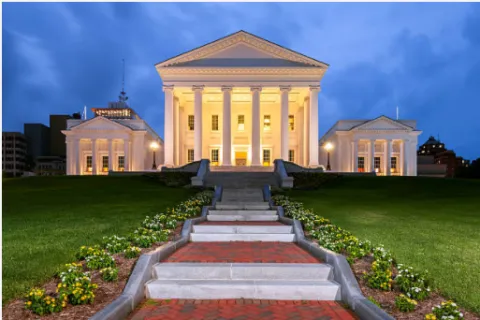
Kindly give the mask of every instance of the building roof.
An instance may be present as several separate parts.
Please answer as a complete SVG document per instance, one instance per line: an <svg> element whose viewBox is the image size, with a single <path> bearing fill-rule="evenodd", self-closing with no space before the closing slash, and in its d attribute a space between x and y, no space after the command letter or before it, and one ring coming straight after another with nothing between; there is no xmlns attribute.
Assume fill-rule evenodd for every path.
<svg viewBox="0 0 480 320"><path fill-rule="evenodd" d="M423 145L433 145L442 143L440 141L440 140L435 139L433 136L430 136L428 139Z"/></svg>

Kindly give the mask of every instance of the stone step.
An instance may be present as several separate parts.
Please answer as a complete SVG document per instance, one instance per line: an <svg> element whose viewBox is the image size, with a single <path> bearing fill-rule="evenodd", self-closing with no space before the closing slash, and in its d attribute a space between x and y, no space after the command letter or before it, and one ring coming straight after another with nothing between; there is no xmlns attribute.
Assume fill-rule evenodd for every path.
<svg viewBox="0 0 480 320"><path fill-rule="evenodd" d="M295 234L287 234L283 233L277 234L267 234L257 233L253 234L249 233L238 234L214 233L191 233L190 238L191 242L224 242L237 241L250 242L254 241L273 242L294 242L295 238Z"/></svg>
<svg viewBox="0 0 480 320"><path fill-rule="evenodd" d="M328 264L302 263L156 263L153 269L153 279L176 280L280 280L284 279L293 280L331 280L333 277L332 267Z"/></svg>
<svg viewBox="0 0 480 320"><path fill-rule="evenodd" d="M230 225L193 225L193 233L199 234L203 233L212 234L288 234L292 233L292 226L285 225L273 226L260 226Z"/></svg>
<svg viewBox="0 0 480 320"><path fill-rule="evenodd" d="M340 288L338 284L329 280L303 280L299 281L273 280L157 280L147 281L146 288L146 298L151 299L258 299L281 300L340 300Z"/></svg>
<svg viewBox="0 0 480 320"><path fill-rule="evenodd" d="M277 211L275 210L209 210L208 213L210 215L277 215Z"/></svg>
<svg viewBox="0 0 480 320"><path fill-rule="evenodd" d="M227 215L223 214L217 215L208 214L207 217L207 221L278 221L278 215Z"/></svg>
<svg viewBox="0 0 480 320"><path fill-rule="evenodd" d="M227 202L217 202L215 208L215 209L220 210L263 210L270 209L269 203L267 202L240 202L236 203L231 201Z"/></svg>

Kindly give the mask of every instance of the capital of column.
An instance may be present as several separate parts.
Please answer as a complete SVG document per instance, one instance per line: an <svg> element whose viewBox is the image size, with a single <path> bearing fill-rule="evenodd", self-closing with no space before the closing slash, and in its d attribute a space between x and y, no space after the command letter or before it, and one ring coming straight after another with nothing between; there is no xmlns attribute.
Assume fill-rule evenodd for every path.
<svg viewBox="0 0 480 320"><path fill-rule="evenodd" d="M233 86L222 86L221 89L223 92L231 92L233 88Z"/></svg>
<svg viewBox="0 0 480 320"><path fill-rule="evenodd" d="M168 91L172 92L174 88L174 85L163 85L163 91L166 92L164 91Z"/></svg>
<svg viewBox="0 0 480 320"><path fill-rule="evenodd" d="M192 91L197 92L201 92L203 91L205 86L203 85L196 85L192 86Z"/></svg>
<svg viewBox="0 0 480 320"><path fill-rule="evenodd" d="M250 86L250 90L252 93L256 92L260 92L262 91L262 87L260 86L252 86L251 88Z"/></svg>
<svg viewBox="0 0 480 320"><path fill-rule="evenodd" d="M291 86L280 86L280 91L283 92L290 92L291 90Z"/></svg>
<svg viewBox="0 0 480 320"><path fill-rule="evenodd" d="M311 85L310 84L309 89L311 92L316 92L314 91L319 92L320 90L320 86L318 85Z"/></svg>

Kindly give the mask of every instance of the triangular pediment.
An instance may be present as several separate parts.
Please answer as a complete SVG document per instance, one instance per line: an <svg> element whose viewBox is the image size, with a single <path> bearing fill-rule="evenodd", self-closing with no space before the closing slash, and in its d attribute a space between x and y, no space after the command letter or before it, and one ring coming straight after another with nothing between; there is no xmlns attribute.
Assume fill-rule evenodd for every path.
<svg viewBox="0 0 480 320"><path fill-rule="evenodd" d="M364 130L376 130L374 131L383 130L387 131L392 130L403 130L412 131L413 128L394 120L389 118L385 116L380 117L375 119L364 123L351 129L355 131Z"/></svg>
<svg viewBox="0 0 480 320"><path fill-rule="evenodd" d="M72 131L81 130L83 131L88 130L120 130L124 131L127 130L131 130L131 129L123 125L113 121L101 116L96 116L98 117L93 118L82 123L76 126L71 128Z"/></svg>
<svg viewBox="0 0 480 320"><path fill-rule="evenodd" d="M244 31L240 31L233 34L212 42L200 47L157 64L156 68L175 67L260 67L313 67L326 69L329 65L291 50Z"/></svg>

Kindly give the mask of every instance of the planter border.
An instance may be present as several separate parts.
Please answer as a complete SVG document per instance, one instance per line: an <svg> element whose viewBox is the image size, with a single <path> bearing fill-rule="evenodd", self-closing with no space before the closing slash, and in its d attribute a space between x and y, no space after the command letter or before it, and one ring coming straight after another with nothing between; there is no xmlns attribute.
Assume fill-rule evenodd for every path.
<svg viewBox="0 0 480 320"><path fill-rule="evenodd" d="M201 222L205 221L208 210L214 207L217 201L221 199L223 189L222 186L217 186L213 197L211 206L203 206L201 216L186 220L183 225L180 238L172 242L169 242L150 252L143 254L139 257L124 289L121 295L101 310L94 314L89 320L112 320L125 319L138 305L145 297L145 284L152 279L152 269L153 265L166 258L188 243L193 226Z"/></svg>
<svg viewBox="0 0 480 320"><path fill-rule="evenodd" d="M334 280L341 285L341 300L345 303L358 315L361 320L395 320L393 317L367 299L362 293L358 283L345 257L341 255L320 246L316 243L305 238L304 232L300 221L285 217L283 206L274 206L271 197L270 188L264 188L264 199L269 201L272 209L277 211L280 221L288 225L292 225L295 236L295 240L300 247L307 251L315 257L333 266Z"/></svg>

